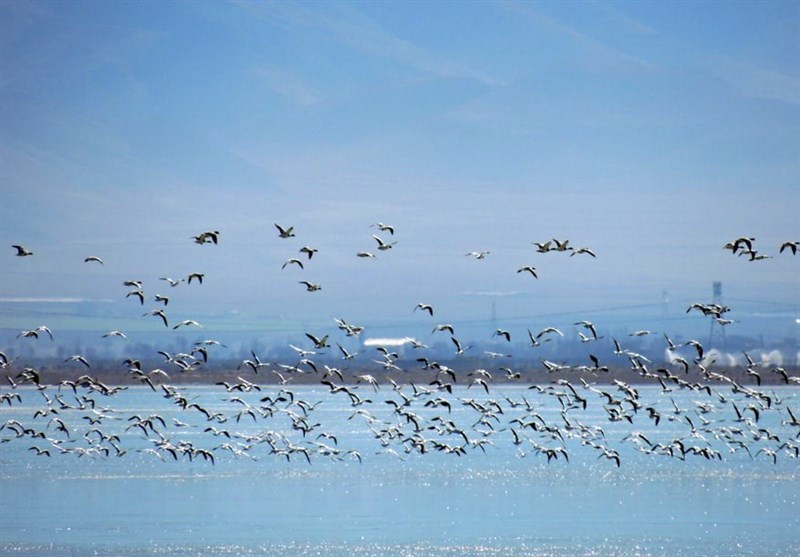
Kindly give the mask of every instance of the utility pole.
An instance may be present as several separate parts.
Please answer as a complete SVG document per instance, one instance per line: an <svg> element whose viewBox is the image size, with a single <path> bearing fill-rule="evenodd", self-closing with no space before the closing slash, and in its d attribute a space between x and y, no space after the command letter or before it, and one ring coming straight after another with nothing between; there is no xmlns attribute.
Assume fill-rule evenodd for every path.
<svg viewBox="0 0 800 557"><path fill-rule="evenodd" d="M715 334L718 329L721 332L722 348L725 349L727 344L726 334L724 326L717 323L716 319L712 319L711 321L708 344L709 348L714 348L713 344L715 340ZM714 281L712 284L712 303L718 305L722 306L722 285L721 281Z"/></svg>

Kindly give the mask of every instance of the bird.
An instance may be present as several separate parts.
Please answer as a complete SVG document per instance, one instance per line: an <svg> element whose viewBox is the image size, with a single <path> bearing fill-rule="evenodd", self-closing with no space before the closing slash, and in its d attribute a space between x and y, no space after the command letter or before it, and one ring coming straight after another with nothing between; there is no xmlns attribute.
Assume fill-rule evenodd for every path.
<svg viewBox="0 0 800 557"><path fill-rule="evenodd" d="M800 241L788 241L781 244L779 251L779 253L783 253L784 249L788 249L793 255L797 255L798 247L800 247Z"/></svg>
<svg viewBox="0 0 800 557"><path fill-rule="evenodd" d="M471 256L479 260L483 259L492 252L486 250L484 251L473 251L465 254L465 256Z"/></svg>
<svg viewBox="0 0 800 557"><path fill-rule="evenodd" d="M71 356L64 360L64 362L76 361L81 363L87 367L91 367L91 366L87 360L83 355L77 354Z"/></svg>
<svg viewBox="0 0 800 557"><path fill-rule="evenodd" d="M307 246L304 246L299 249L300 254L301 253L306 253L309 260L312 258L313 254L318 252L318 249Z"/></svg>
<svg viewBox="0 0 800 557"><path fill-rule="evenodd" d="M310 333L305 333L306 337L310 339L314 344L316 349L320 349L329 348L330 346L328 343L328 335L325 335L321 338L319 338L314 335Z"/></svg>
<svg viewBox="0 0 800 557"><path fill-rule="evenodd" d="M504 337L509 343L511 340L511 336L510 332L502 329L497 328L492 334L492 336L500 336Z"/></svg>
<svg viewBox="0 0 800 557"><path fill-rule="evenodd" d="M351 353L346 350L342 345L337 342L337 346L342 354L342 359L348 361L354 359L355 357L358 353Z"/></svg>
<svg viewBox="0 0 800 557"><path fill-rule="evenodd" d="M548 326L543 329L537 333L536 338L538 339L545 335L546 334L551 333L555 333L563 337L564 337L564 334L558 329L554 327L550 326Z"/></svg>
<svg viewBox="0 0 800 557"><path fill-rule="evenodd" d="M194 273L189 274L187 280L187 284L191 284L192 280L195 279L201 284L202 284L205 275L202 273L192 272Z"/></svg>
<svg viewBox="0 0 800 557"><path fill-rule="evenodd" d="M168 322L166 314L165 314L163 309L155 309L150 311L143 314L141 315L145 316L149 315L158 316L163 320L164 325L168 327Z"/></svg>
<svg viewBox="0 0 800 557"><path fill-rule="evenodd" d="M585 247L580 247L582 248L573 249L572 254L571 252L570 257L580 254L587 254L595 258L596 258L596 254L589 248Z"/></svg>
<svg viewBox="0 0 800 557"><path fill-rule="evenodd" d="M552 241L555 243L555 248L552 249L555 251L572 251L575 249L568 246L569 240L560 241L554 238Z"/></svg>
<svg viewBox="0 0 800 557"><path fill-rule="evenodd" d="M530 273L533 277L538 279L538 276L535 268L531 266L524 266L516 270L517 273L527 272Z"/></svg>
<svg viewBox="0 0 800 557"><path fill-rule="evenodd" d="M370 226L373 227L377 227L380 231L384 232L388 232L391 234L389 235L394 235L395 230L393 226L379 222L376 223Z"/></svg>
<svg viewBox="0 0 800 557"><path fill-rule="evenodd" d="M120 337L126 339L127 339L127 336L122 332L118 330L112 330L102 335L103 338L116 337Z"/></svg>
<svg viewBox="0 0 800 557"><path fill-rule="evenodd" d="M418 303L415 307L413 311L415 311L418 309L429 312L430 316L433 316L433 308L431 305L423 303Z"/></svg>
<svg viewBox="0 0 800 557"><path fill-rule="evenodd" d="M725 249L729 249L735 254L741 247L743 250L742 245L745 246L747 251L752 251L752 244L755 240L755 238L749 237L739 237L732 241L727 243L722 247Z"/></svg>
<svg viewBox="0 0 800 557"><path fill-rule="evenodd" d="M51 331L47 326L43 325L36 328L36 331L46 333L49 337L52 342L54 339L53 335Z"/></svg>
<svg viewBox="0 0 800 557"><path fill-rule="evenodd" d="M32 254L34 253L23 246L19 245L13 245L11 246L17 250L16 256L22 257L34 255Z"/></svg>
<svg viewBox="0 0 800 557"><path fill-rule="evenodd" d="M322 288L320 284L312 283L308 281L299 281L299 283L305 285L308 292L312 292L320 290Z"/></svg>
<svg viewBox="0 0 800 557"><path fill-rule="evenodd" d="M357 252L357 256L361 258L375 258L375 255L369 252L363 251L359 252Z"/></svg>
<svg viewBox="0 0 800 557"><path fill-rule="evenodd" d="M537 252L540 253L546 253L552 250L551 246L552 240L548 241L543 243L533 242L532 244L536 246L537 248Z"/></svg>
<svg viewBox="0 0 800 557"><path fill-rule="evenodd" d="M163 280L169 283L171 287L175 287L179 285L180 283L184 282L184 279L173 279L169 277L160 277L160 280Z"/></svg>
<svg viewBox="0 0 800 557"><path fill-rule="evenodd" d="M378 244L378 250L385 251L391 249L398 242L392 242L388 243L383 240L379 237L375 235L371 235L376 241Z"/></svg>
<svg viewBox="0 0 800 557"><path fill-rule="evenodd" d="M472 347L473 346L469 345L465 347L463 347L459 340L453 336L451 336L451 340L454 345L455 345L456 351L456 355L463 355L466 351Z"/></svg>
<svg viewBox="0 0 800 557"><path fill-rule="evenodd" d="M598 338L597 333L595 327L593 323L585 320L577 322L575 322L574 325L580 325L589 330L596 341Z"/></svg>
<svg viewBox="0 0 800 557"><path fill-rule="evenodd" d="M452 336L454 333L454 328L452 325L448 324L439 324L434 328L432 332L442 331L446 331L450 333Z"/></svg>
<svg viewBox="0 0 800 557"><path fill-rule="evenodd" d="M173 327L173 329L178 329L179 327L186 326L196 326L202 328L204 327L198 322L194 320L188 319L182 321Z"/></svg>
<svg viewBox="0 0 800 557"><path fill-rule="evenodd" d="M136 289L131 291L130 291L126 294L126 298L133 296L138 297L140 301L140 305L144 305L144 292L140 289Z"/></svg>
<svg viewBox="0 0 800 557"><path fill-rule="evenodd" d="M275 222L274 226L278 229L279 237L282 238L289 238L295 236L294 231L294 227L292 226L285 228Z"/></svg>
<svg viewBox="0 0 800 557"><path fill-rule="evenodd" d="M304 268L303 262L299 259L295 258L290 258L284 262L281 268L283 269L289 265L294 264L298 266L302 269Z"/></svg>
<svg viewBox="0 0 800 557"><path fill-rule="evenodd" d="M195 243L199 244L203 244L208 243L218 244L219 231L205 231L196 236L191 237Z"/></svg>
<svg viewBox="0 0 800 557"><path fill-rule="evenodd" d="M96 256L89 256L84 259L84 262L96 262L102 264L100 265L104 264L103 260L100 257Z"/></svg>

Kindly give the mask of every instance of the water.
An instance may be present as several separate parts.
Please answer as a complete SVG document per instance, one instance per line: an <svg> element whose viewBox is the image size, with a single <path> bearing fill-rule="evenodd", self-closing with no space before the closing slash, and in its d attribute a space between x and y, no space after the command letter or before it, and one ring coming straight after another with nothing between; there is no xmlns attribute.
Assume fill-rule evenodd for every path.
<svg viewBox="0 0 800 557"><path fill-rule="evenodd" d="M258 555L539 556L796 555L800 544L800 463L781 443L798 437L800 428L787 424L786 407L800 410L800 396L790 388L768 389L777 396L776 408L761 411L758 423L737 421L730 402L741 409L754 402L741 395L725 393L728 403L690 390L664 394L658 388L638 387L641 402L662 413L658 426L640 409L632 421L610 422L601 397L588 397L587 409L570 409L571 431L564 426L557 397L520 387L493 386L489 395L462 387L446 397L453 409L423 405L440 394L415 398L407 408L421 420L419 434L429 441L424 455L412 448L413 426L382 401L401 398L384 385L378 393L363 385L355 392L374 401L353 409L346 393L330 394L325 388L292 387L296 400L321 403L308 412L308 434L292 428L292 418L281 409L269 416L236 415L248 404L258 407L263 396L277 397L280 388L228 393L221 386L180 386L180 393L220 417L210 421L196 409L182 410L174 401L146 388L132 388L109 397L91 395L108 415L97 425L88 424L89 409L61 409L54 415L31 417L45 405L43 396L31 388L17 389L23 400L0 410L2 424L14 420L62 441L63 454L46 440L17 435L7 425L0 433L0 555L85 555L132 556ZM684 459L640 452L632 439L622 440L634 430L654 444L682 439L686 446L707 446L721 451L722 461L688 453ZM430 430L436 416L453 421L471 440L488 439L482 449L467 443L464 456L434 449L431 439L455 448L465 444L459 433ZM157 446L156 430L173 445L209 449L215 462L179 453L177 460ZM561 435L522 427L512 420L532 415L521 403L525 396L546 425L557 426ZM460 401L472 398L481 405L494 398L504 411L489 423L474 425L483 414ZM754 458L717 438L739 427ZM147 436L128 419L135 414L144 419L158 413L167 425L157 422ZM568 454L550 460L533 445L545 448L563 447ZM588 442L620 452L620 466L593 447ZM311 463L299 451L275 455L266 437L279 449L306 447ZM754 439L749 426L777 435L780 439ZM397 438L381 435L385 446L375 436L381 429L404 432ZM370 425L355 409L367 409L377 421ZM93 426L120 441L99 441ZM228 443L234 448L251 445L238 455L218 446ZM77 405L71 390L62 390L62 401ZM71 437L56 429L55 416L63 420ZM34 455L33 446L50 449L51 457ZM203 430L210 426L226 430L232 437ZM109 456L94 454L93 447L109 447ZM761 449L778 449L775 461ZM511 427L524 441L515 446ZM49 387L45 393L53 400L57 389ZM319 436L322 432L335 435L337 441ZM702 413L698 404L714 405ZM118 457L112 443L126 453ZM603 389L622 397L612 386ZM289 407L301 417L300 407Z"/></svg>

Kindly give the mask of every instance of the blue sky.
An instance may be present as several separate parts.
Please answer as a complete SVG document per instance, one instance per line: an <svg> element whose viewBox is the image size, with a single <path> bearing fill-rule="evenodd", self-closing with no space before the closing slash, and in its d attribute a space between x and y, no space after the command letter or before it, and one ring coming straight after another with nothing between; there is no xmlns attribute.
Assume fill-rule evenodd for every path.
<svg viewBox="0 0 800 557"><path fill-rule="evenodd" d="M47 313L10 313L19 298L97 300L155 327L129 298L121 281L140 278L148 295L172 294L175 319L204 318L222 328L239 320L282 319L314 325L338 316L354 321L420 324L412 307L424 301L437 307L436 321L485 319L494 300L499 319L544 315L659 303L665 291L681 313L683 300L710 302L711 281L722 280L728 298L772 302L746 311L782 311L789 335L800 304L798 259L776 253L781 242L800 239L800 10L798 2L404 2L400 3L214 2L9 2L0 2L0 298L7 328L39 326ZM724 243L741 235L756 237L758 250L777 257L752 264L721 249ZM531 243L555 238L594 249L598 258L536 253ZM395 248L378 253L370 225L380 221L396 226ZM320 249L304 269L280 267L304 244ZM159 277L183 278L190 272L205 272L205 284L169 288ZM205 230L220 230L220 245L195 245L189 238ZM275 223L295 226L296 238L278 239ZM514 272L525 264L538 268L538 281ZM24 244L36 255L17 258L10 244ZM308 294L299 281L320 282L324 289ZM480 262L463 254L481 249L492 253ZM104 258L103 267L82 262L90 254ZM373 261L355 257L362 250L378 254Z"/></svg>

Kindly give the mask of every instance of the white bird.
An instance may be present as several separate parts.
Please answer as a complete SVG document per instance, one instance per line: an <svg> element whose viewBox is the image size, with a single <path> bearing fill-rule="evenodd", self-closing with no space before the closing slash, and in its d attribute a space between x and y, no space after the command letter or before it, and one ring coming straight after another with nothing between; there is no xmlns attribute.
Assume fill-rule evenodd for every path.
<svg viewBox="0 0 800 557"><path fill-rule="evenodd" d="M348 361L353 359L359 353L351 353L346 350L342 345L337 342L336 344L341 352L343 354L342 359Z"/></svg>
<svg viewBox="0 0 800 557"><path fill-rule="evenodd" d="M433 316L433 308L431 305L422 303L418 303L415 307L413 311L415 311L418 309L429 312L430 316Z"/></svg>
<svg viewBox="0 0 800 557"><path fill-rule="evenodd" d="M182 326L196 326L202 328L204 327L198 322L194 320L188 319L182 321L173 327L173 329L177 329Z"/></svg>
<svg viewBox="0 0 800 557"><path fill-rule="evenodd" d="M73 355L63 361L65 362L76 361L81 363L85 365L87 367L91 367L89 363L86 358L82 355L78 354L74 355Z"/></svg>
<svg viewBox="0 0 800 557"><path fill-rule="evenodd" d="M472 256L479 260L484 258L491 253L487 250L485 251L475 251L464 254L467 256Z"/></svg>
<svg viewBox="0 0 800 557"><path fill-rule="evenodd" d="M392 236L394 233L394 227L380 222L375 223L377 224L371 225L377 227L380 231L385 232L389 232Z"/></svg>
<svg viewBox="0 0 800 557"><path fill-rule="evenodd" d="M384 251L390 249L398 242L394 242L388 243L383 240L379 237L375 235L371 235L378 243L378 249L382 251Z"/></svg>
<svg viewBox="0 0 800 557"><path fill-rule="evenodd" d="M303 264L301 260L296 258L290 258L284 262L281 268L283 269L289 265L294 264L298 266L302 269L304 268Z"/></svg>
<svg viewBox="0 0 800 557"><path fill-rule="evenodd" d="M119 337L127 339L127 336L122 332L118 330L112 330L102 335L103 338L114 337Z"/></svg>
<svg viewBox="0 0 800 557"><path fill-rule="evenodd" d="M158 316L162 319L165 326L168 326L168 323L166 315L163 309L155 309L150 311L143 314L141 315L145 316L149 315Z"/></svg>
<svg viewBox="0 0 800 557"><path fill-rule="evenodd" d="M544 335L550 333L555 333L563 337L564 337L564 334L558 329L554 327L547 327L539 331L539 332L536 336L537 339L542 337Z"/></svg>
<svg viewBox="0 0 800 557"><path fill-rule="evenodd" d="M299 281L300 284L304 284L305 285L308 292L312 292L317 291L322 289L321 285L319 284L312 283L308 281Z"/></svg>
<svg viewBox="0 0 800 557"><path fill-rule="evenodd" d="M587 254L595 258L596 258L596 254L589 248L585 247L580 247L582 248L573 249L572 253L570 254L570 258L571 257L578 254Z"/></svg>
<svg viewBox="0 0 800 557"><path fill-rule="evenodd" d="M47 326L43 325L38 327L37 327L36 331L40 332L44 332L47 333L51 340L51 341L54 340L53 335L49 328Z"/></svg>
<svg viewBox="0 0 800 557"><path fill-rule="evenodd" d="M172 287L178 286L181 282L184 282L184 279L173 279L169 277L160 277L160 281L161 280L167 281L170 285Z"/></svg>

